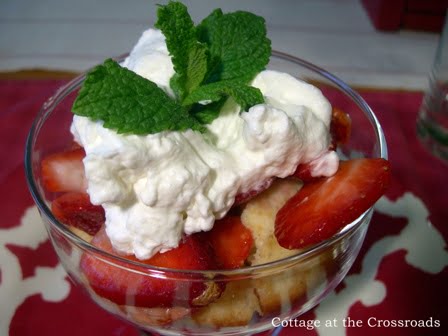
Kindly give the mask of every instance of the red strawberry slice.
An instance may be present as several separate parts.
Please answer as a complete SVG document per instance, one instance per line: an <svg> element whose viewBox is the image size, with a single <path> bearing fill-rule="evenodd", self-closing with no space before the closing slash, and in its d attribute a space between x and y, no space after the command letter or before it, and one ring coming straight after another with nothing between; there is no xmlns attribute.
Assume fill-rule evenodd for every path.
<svg viewBox="0 0 448 336"><path fill-rule="evenodd" d="M239 216L227 216L222 219L215 222L213 229L205 234L212 245L219 266L226 269L233 269L243 266L250 253L254 243L251 231L245 226L243 224Z"/></svg>
<svg viewBox="0 0 448 336"><path fill-rule="evenodd" d="M83 162L82 161L85 156L85 151L81 148L74 148L74 149L54 154L44 158L41 164L41 170L43 182L45 189L50 192L85 191L87 187Z"/></svg>
<svg viewBox="0 0 448 336"><path fill-rule="evenodd" d="M82 149L83 148L78 142L74 141L73 140L70 146L70 150Z"/></svg>
<svg viewBox="0 0 448 336"><path fill-rule="evenodd" d="M310 163L303 163L298 165L296 170L293 174L292 176L299 178L303 182L305 183L313 181L319 178L320 177L316 177L312 176L311 171L312 171L312 167Z"/></svg>
<svg viewBox="0 0 448 336"><path fill-rule="evenodd" d="M351 131L351 119L349 115L340 109L336 108L333 108L332 113L332 117L330 127L330 133L332 137L332 147L336 149L337 145L344 144L348 142L350 137Z"/></svg>
<svg viewBox="0 0 448 336"><path fill-rule="evenodd" d="M237 194L235 198L234 205L238 205L243 204L247 202L251 199L255 197L259 194L265 190L270 187L275 179L273 178L268 178L260 184L254 189L250 190L246 192Z"/></svg>
<svg viewBox="0 0 448 336"><path fill-rule="evenodd" d="M275 235L280 245L289 249L302 248L322 241L329 238L336 233L343 227L357 218L376 202L384 193L390 182L391 175L389 162L383 159L357 159L341 162L337 173L332 177L320 179L305 185L277 213L275 225Z"/></svg>
<svg viewBox="0 0 448 336"><path fill-rule="evenodd" d="M80 266L92 289L99 295L116 303L141 307L163 307L204 305L214 300L220 295L222 288L214 282L206 280L197 275L185 275L173 273L157 272L152 272L144 268L121 264L125 269L107 263L107 257L96 255L89 253L84 253L81 260ZM138 260L133 256L125 256L127 260L143 262L148 265L185 270L205 270L215 268L213 262L213 253L210 249L210 245L205 244L197 235L191 235L184 238L178 247L163 253L158 253L150 259L143 261ZM92 240L93 245L109 253L118 255L114 250L106 234L105 229L101 229ZM132 272L128 269L133 268L136 272Z"/></svg>
<svg viewBox="0 0 448 336"><path fill-rule="evenodd" d="M69 226L73 226L83 231L92 236L97 233L105 222L105 213L103 207L91 204L89 195L85 193L75 192L70 192L64 194L53 201L51 207L54 216L61 222Z"/></svg>

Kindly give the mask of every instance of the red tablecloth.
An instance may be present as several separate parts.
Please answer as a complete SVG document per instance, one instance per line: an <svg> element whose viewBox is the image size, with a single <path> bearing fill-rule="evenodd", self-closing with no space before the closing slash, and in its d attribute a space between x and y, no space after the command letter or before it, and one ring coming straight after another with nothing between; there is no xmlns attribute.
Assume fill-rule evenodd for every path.
<svg viewBox="0 0 448 336"><path fill-rule="evenodd" d="M416 92L366 90L360 92L376 113L386 133L394 176L392 189L380 200L360 255L346 279L326 301L304 317L328 326L312 330L292 327L282 330L281 335L358 335L448 335L448 254L447 250L448 232L448 208L446 191L448 187L448 166L434 158L421 147L415 135L415 119L422 95ZM0 80L0 153L1 157L0 180L0 212L2 216L0 227L0 335L85 335L138 335L132 327L101 310L68 281L53 251L27 188L23 168L23 156L25 139L32 120L42 104L63 82L55 80ZM426 323L427 327L380 327L381 323L391 324L402 320L417 321L408 323ZM343 326L344 318L347 325L347 315L352 319L347 328Z"/></svg>

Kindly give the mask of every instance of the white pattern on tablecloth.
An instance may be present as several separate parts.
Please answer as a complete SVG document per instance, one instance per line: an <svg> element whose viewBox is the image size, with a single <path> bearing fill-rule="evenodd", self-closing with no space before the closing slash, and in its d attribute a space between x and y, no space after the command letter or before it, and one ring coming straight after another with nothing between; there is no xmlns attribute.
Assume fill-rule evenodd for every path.
<svg viewBox="0 0 448 336"><path fill-rule="evenodd" d="M379 266L384 257L396 251L407 250L406 259L407 263L427 273L436 274L442 271L444 267L448 265L448 253L445 249L445 242L442 236L432 225L428 219L429 211L420 199L411 193L406 193L395 201L391 201L382 196L375 207L378 212L395 218L399 217L407 219L407 224L398 235L385 237L375 242L363 258L361 273L348 275L344 280L345 287L338 292L332 292L321 305L315 309L316 319L320 321L335 320L339 322L338 327L326 328L322 325L318 330L319 336L345 336L345 329L341 324L343 319L347 317L350 307L359 301L366 306L372 306L380 303L385 299L387 292L387 285L375 279Z"/></svg>
<svg viewBox="0 0 448 336"><path fill-rule="evenodd" d="M18 257L11 252L6 247L7 243L35 249L41 244L45 242L48 238L47 234L41 220L36 206L32 206L26 210L21 219L20 225L7 229L0 229L0 250L3 251L0 255L0 268L2 277L0 285L0 294L1 302L6 303L0 305L0 335L8 335L9 326L17 308L30 296L40 294L45 301L56 302L64 300L68 295L71 288L65 271L60 263L54 268L48 267L37 267L33 276L23 279L23 272Z"/></svg>

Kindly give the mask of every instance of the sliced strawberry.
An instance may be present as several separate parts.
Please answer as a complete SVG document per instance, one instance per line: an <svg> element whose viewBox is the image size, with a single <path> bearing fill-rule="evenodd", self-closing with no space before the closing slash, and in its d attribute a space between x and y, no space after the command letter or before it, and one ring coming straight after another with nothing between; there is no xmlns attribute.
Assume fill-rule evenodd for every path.
<svg viewBox="0 0 448 336"><path fill-rule="evenodd" d="M152 271L134 266L122 264L123 268L107 263L107 257L97 256L92 253L85 253L82 257L80 266L91 287L97 294L118 304L145 307L163 307L203 305L215 300L221 292L221 287L216 285L211 281L204 279L199 275L183 275L179 273L160 272ZM205 270L214 268L213 253L210 249L210 245L204 244L202 240L195 235L191 235L184 238L178 247L163 253L158 253L151 258L142 262L148 265L185 270ZM102 250L112 254L116 254L103 228L92 239L92 244ZM133 256L126 256L125 258L132 261L139 261Z"/></svg>
<svg viewBox="0 0 448 336"><path fill-rule="evenodd" d="M249 255L254 243L251 231L247 227L243 225L239 216L226 216L223 219L216 221L212 230L206 233L207 237L211 244L215 253L215 256L220 267L227 269L232 269L242 267Z"/></svg>
<svg viewBox="0 0 448 336"><path fill-rule="evenodd" d="M85 151L81 148L74 148L74 149L54 154L43 159L41 165L41 170L43 182L45 189L50 192L85 191L87 187L83 162L82 161L85 156Z"/></svg>
<svg viewBox="0 0 448 336"><path fill-rule="evenodd" d="M330 133L332 137L332 147L336 149L337 145L344 144L348 142L350 137L351 131L351 119L349 115L340 109L336 108L333 108L332 113L332 117L330 127Z"/></svg>
<svg viewBox="0 0 448 336"><path fill-rule="evenodd" d="M290 249L302 248L322 241L331 237L343 227L357 218L377 201L384 193L390 182L391 175L389 162L383 159L356 159L341 162L337 173L332 177L320 179L305 185L277 213L275 225L275 235L280 245Z"/></svg>
<svg viewBox="0 0 448 336"><path fill-rule="evenodd" d="M235 205L239 205L247 202L265 190L270 187L275 179L273 178L268 178L260 184L255 188L246 192L237 194L235 198L234 206Z"/></svg>
<svg viewBox="0 0 448 336"><path fill-rule="evenodd" d="M72 226L81 230L92 236L98 232L105 221L105 214L104 209L100 206L92 205L88 194L79 192L70 192L64 194L53 201L51 207L54 216L61 222L69 226Z"/></svg>
<svg viewBox="0 0 448 336"><path fill-rule="evenodd" d="M72 141L72 142L69 148L70 148L70 150L82 149L83 148L78 142L74 141Z"/></svg>
<svg viewBox="0 0 448 336"><path fill-rule="evenodd" d="M303 163L298 165L296 171L294 172L292 176L299 178L303 182L305 183L313 181L319 178L317 177L312 176L311 171L312 171L312 167L310 163Z"/></svg>

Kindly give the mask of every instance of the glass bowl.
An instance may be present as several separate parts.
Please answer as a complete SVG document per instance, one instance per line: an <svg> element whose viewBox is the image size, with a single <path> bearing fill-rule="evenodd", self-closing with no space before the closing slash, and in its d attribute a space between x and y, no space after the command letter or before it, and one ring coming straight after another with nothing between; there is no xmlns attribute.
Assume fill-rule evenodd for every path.
<svg viewBox="0 0 448 336"><path fill-rule="evenodd" d="M232 270L186 271L154 267L131 261L98 249L57 220L51 211L51 202L58 195L44 190L40 168L42 159L48 155L69 148L74 141L69 130L72 117L71 106L86 75L81 75L62 87L44 104L32 126L26 143L25 166L28 185L58 256L74 283L82 288L99 305L110 312L134 324L142 331L171 335L244 335L265 331L281 325L283 320L295 318L309 310L317 304L340 283L354 262L364 239L372 215L372 208L331 238L288 257L259 265ZM320 88L333 105L348 113L352 120L352 130L350 140L345 145L337 147L341 157L378 157L387 158L387 147L381 127L372 111L363 99L342 81L326 71L301 59L279 52L274 52L268 67L307 80ZM149 279L153 278L172 283L176 288L172 307L134 307L134 290L132 282L127 288L126 302L117 304L97 294L91 287L80 266L82 257L88 256L97 263L106 263L110 268L127 274ZM215 302L202 306L190 307L186 299L191 288L211 284L222 290L221 296ZM116 58L120 62L125 56Z"/></svg>

